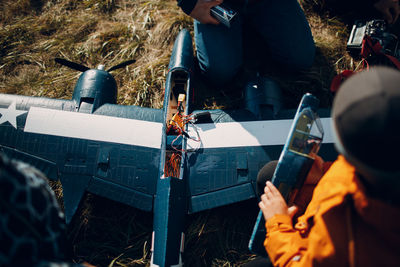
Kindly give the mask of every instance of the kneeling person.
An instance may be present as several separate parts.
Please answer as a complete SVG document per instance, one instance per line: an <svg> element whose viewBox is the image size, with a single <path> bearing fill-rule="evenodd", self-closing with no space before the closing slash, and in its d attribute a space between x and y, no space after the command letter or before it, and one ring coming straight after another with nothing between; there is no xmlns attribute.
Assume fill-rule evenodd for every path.
<svg viewBox="0 0 400 267"><path fill-rule="evenodd" d="M264 244L273 264L281 266L287 265L360 266L381 266L396 265L400 260L400 255L397 244L400 239L400 230L397 225L400 219L400 165L396 154L400 149L398 139L400 131L400 72L390 68L378 67L353 76L342 85L334 100L332 116L336 148L340 154L315 187L312 198L304 214L293 223L292 219L296 212L296 207L288 207L281 195L271 182L267 182L259 206L263 212L266 221L267 235Z"/></svg>

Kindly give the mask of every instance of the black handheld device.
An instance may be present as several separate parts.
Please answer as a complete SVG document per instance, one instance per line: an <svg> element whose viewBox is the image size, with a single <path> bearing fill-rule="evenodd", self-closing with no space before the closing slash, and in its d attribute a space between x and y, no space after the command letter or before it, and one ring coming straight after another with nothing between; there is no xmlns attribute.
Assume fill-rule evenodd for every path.
<svg viewBox="0 0 400 267"><path fill-rule="evenodd" d="M362 20L356 20L352 28L347 44L347 51L354 57L359 57L362 49L363 41L365 36L369 36L374 40L380 43L382 47L384 53L395 57L399 57L399 51L398 38L395 34L391 33L389 27L385 21L386 20L377 19L373 20L366 21Z"/></svg>
<svg viewBox="0 0 400 267"><path fill-rule="evenodd" d="M271 181L277 188L285 199L289 204L294 199L296 194L303 184L314 161L314 155L318 153L319 148L323 138L324 132L319 117L316 112L319 104L319 100L311 94L305 94L300 103L296 113L288 136L282 151ZM266 236L265 221L261 210L260 210L253 230L249 244L250 251L263 256L267 256L263 243Z"/></svg>
<svg viewBox="0 0 400 267"><path fill-rule="evenodd" d="M237 12L232 9L229 7L223 4L220 5L216 6L215 6L211 8L211 15L227 27L230 28L232 20L233 20L237 13Z"/></svg>

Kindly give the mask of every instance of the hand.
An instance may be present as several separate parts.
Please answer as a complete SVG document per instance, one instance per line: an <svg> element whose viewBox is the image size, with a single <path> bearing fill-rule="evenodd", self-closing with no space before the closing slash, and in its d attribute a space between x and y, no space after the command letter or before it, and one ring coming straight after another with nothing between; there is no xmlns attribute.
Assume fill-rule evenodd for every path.
<svg viewBox="0 0 400 267"><path fill-rule="evenodd" d="M190 14L189 15L201 23L206 24L211 24L218 25L220 22L218 20L211 16L210 11L211 8L220 4L224 1L222 0L198 0L194 8Z"/></svg>
<svg viewBox="0 0 400 267"><path fill-rule="evenodd" d="M380 0L374 4L375 9L376 9L383 14L385 20L390 24L391 24L395 23L398 18L400 13L400 9L398 0Z"/></svg>
<svg viewBox="0 0 400 267"><path fill-rule="evenodd" d="M264 189L264 193L261 197L261 201L259 202L259 206L263 213L265 220L266 221L272 217L279 214L284 215L289 215L292 219L297 211L297 207L293 206L289 208L288 207L284 199L281 194L273 184L268 180Z"/></svg>

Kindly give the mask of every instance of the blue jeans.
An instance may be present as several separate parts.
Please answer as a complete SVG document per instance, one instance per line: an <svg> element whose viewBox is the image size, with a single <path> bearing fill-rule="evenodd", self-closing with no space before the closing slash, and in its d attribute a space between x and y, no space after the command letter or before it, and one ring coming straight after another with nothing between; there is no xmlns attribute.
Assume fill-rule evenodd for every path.
<svg viewBox="0 0 400 267"><path fill-rule="evenodd" d="M260 55L264 52L268 53L273 61L282 68L294 71L310 68L313 62L315 54L315 47L311 32L310 27L300 6L296 0L263 0L240 7L231 5L239 13L229 29L223 25L202 24L195 20L194 27L197 56L202 73L208 80L216 85L222 85L230 81L240 69L243 63L243 39L244 23L255 30L262 38L260 41L264 43L265 51L259 51Z"/></svg>

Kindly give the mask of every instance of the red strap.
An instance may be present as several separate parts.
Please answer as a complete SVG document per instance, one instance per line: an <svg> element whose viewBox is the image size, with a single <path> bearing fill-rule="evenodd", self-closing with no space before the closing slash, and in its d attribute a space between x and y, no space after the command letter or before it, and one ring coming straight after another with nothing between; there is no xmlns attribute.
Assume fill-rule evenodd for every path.
<svg viewBox="0 0 400 267"><path fill-rule="evenodd" d="M365 69L369 71L369 65L366 59L373 54L378 55L385 55L400 71L400 61L396 58L390 55L388 55L382 52L383 48L379 41L374 41L370 36L366 35L363 40L362 45L361 53L360 54L363 60L363 66L360 71ZM330 88L331 92L337 92L342 82L356 72L349 70L345 70L334 77L332 80Z"/></svg>
<svg viewBox="0 0 400 267"><path fill-rule="evenodd" d="M373 42L373 40L370 36L366 35L363 40L362 45L361 54L360 52L361 57L365 59L366 58L372 54L383 54L382 52L382 48L383 48L379 42L377 41Z"/></svg>
<svg viewBox="0 0 400 267"><path fill-rule="evenodd" d="M374 45L372 38L369 36L365 36L363 40L361 54L362 58L366 58L372 54L383 55L385 56L395 65L397 69L400 69L400 63L398 59L390 55L386 54L382 52L383 47L381 45L377 40Z"/></svg>
<svg viewBox="0 0 400 267"><path fill-rule="evenodd" d="M354 71L348 70L344 70L339 74L335 76L332 80L330 88L331 92L336 93L339 88L342 82L349 77L355 73Z"/></svg>

